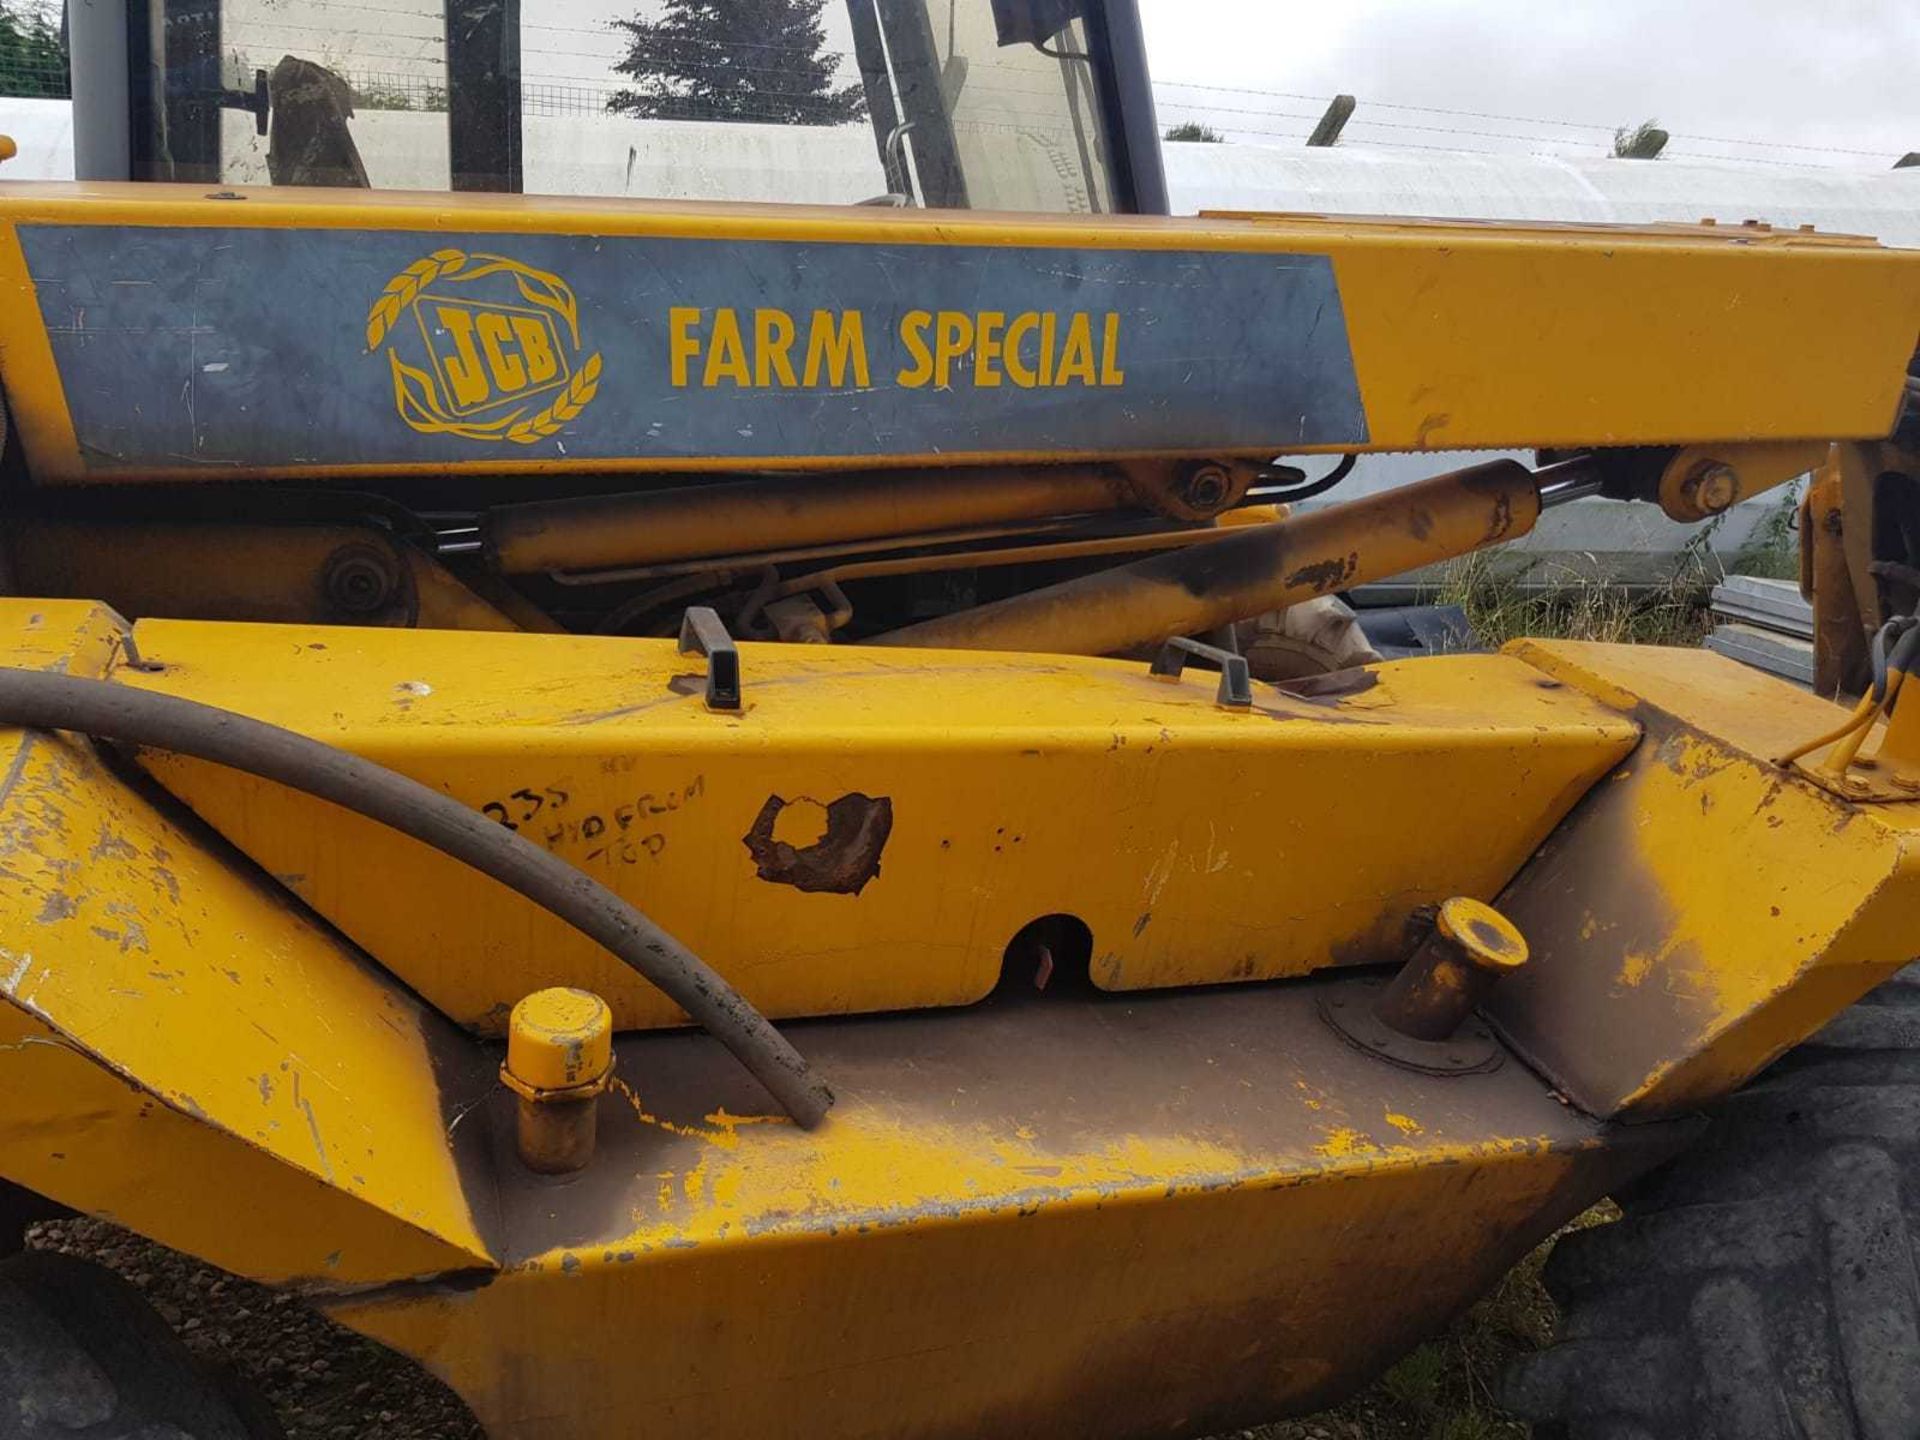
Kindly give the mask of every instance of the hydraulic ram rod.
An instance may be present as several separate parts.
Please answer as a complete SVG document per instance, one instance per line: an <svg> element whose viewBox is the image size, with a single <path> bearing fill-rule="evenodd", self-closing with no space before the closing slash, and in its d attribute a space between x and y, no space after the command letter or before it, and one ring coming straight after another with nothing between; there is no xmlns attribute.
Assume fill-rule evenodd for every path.
<svg viewBox="0 0 1920 1440"><path fill-rule="evenodd" d="M591 495L505 506L486 513L482 523L484 546L496 568L510 574L626 567L1090 513L1158 507L1152 484L1114 465L1065 465L946 471L856 473L839 477L783 476L627 494ZM1233 498L1224 488L1207 510Z"/></svg>
<svg viewBox="0 0 1920 1440"><path fill-rule="evenodd" d="M1536 473L1516 461L1495 461L1270 524L1229 530L1217 538L881 635L872 644L1096 655L1122 652L1179 635L1193 635L1318 596L1428 565L1527 534L1539 518L1542 484L1560 488L1587 476L1587 462L1574 459Z"/></svg>

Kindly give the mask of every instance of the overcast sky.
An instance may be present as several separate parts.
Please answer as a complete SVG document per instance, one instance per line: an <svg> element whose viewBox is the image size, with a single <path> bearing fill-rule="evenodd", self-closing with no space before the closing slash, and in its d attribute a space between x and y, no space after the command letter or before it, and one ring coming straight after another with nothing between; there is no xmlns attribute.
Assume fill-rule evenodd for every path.
<svg viewBox="0 0 1920 1440"><path fill-rule="evenodd" d="M1920 0L1140 0L1163 121L1200 120L1244 143L1297 144L1333 93L1353 92L1361 103L1348 133L1354 142L1600 155L1610 147L1613 129L1655 118L1674 135L1669 153L1878 169L1920 146ZM656 0L525 0L529 73L571 80L612 78L606 67L624 48L606 26L610 17L653 7ZM844 0L828 0L829 30L839 39ZM1475 117L1393 106L1479 112Z"/></svg>
<svg viewBox="0 0 1920 1440"><path fill-rule="evenodd" d="M1674 134L1668 154L1881 170L1920 145L1920 0L1141 0L1162 121L1201 120L1241 143L1298 144L1336 91L1359 97L1349 143L1599 155L1610 149L1613 129L1653 118ZM405 43L393 37L416 34L420 63L437 66L440 0L229 0L229 40L249 27L265 31L263 52L315 42L314 13L339 5L336 63L346 69L406 69ZM625 50L613 17L658 12L661 0L522 0L523 64L528 81L603 91L621 83L610 67ZM846 0L827 0L824 17L831 49L848 49ZM949 4L984 7L989 0L928 0L937 15Z"/></svg>
<svg viewBox="0 0 1920 1440"><path fill-rule="evenodd" d="M1655 118L1675 136L1670 152L1877 168L1920 146L1920 0L1141 0L1163 123L1197 119L1244 141L1283 144L1310 129L1319 104L1250 92L1354 93L1361 103L1348 133L1356 141L1600 153L1609 144L1611 128ZM1389 107L1428 107L1589 125L1518 124ZM1716 144L1698 136L1872 152L1868 155ZM1447 129L1528 137L1504 140ZM1244 90L1203 90L1184 82Z"/></svg>

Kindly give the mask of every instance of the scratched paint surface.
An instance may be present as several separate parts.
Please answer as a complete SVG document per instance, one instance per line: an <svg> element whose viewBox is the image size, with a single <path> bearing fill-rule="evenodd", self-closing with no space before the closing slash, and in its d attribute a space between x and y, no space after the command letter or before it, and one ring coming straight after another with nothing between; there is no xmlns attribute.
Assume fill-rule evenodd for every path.
<svg viewBox="0 0 1920 1440"><path fill-rule="evenodd" d="M776 1016L972 1003L993 988L1009 940L1036 917L1070 912L1093 930L1095 981L1112 990L1265 978L1402 957L1412 910L1459 893L1490 899L1585 787L1635 743L1634 724L1511 658L1453 657L1381 666L1371 688L1306 700L1262 685L1251 714L1223 712L1204 673L1167 685L1138 665L1098 660L743 644L745 710L732 716L703 708L698 667L665 641L142 622L141 650L165 667L122 683L196 698L316 734L442 789L575 864L633 901ZM383 827L222 768L154 754L142 763L245 851L457 1021L494 1033L520 996L548 985L582 985L606 996L621 1027L678 1023L679 1012L611 957L533 905ZM1377 817L1412 807L1420 823L1381 827Z"/></svg>
<svg viewBox="0 0 1920 1440"><path fill-rule="evenodd" d="M1920 953L1913 921L1920 908L1920 859L1913 843L1920 805L1852 805L1778 769L1770 757L1831 726L1838 710L1804 691L1719 657L1695 651L1558 642L1523 642L1516 653L1642 720L1648 736L1625 764L1595 787L1501 896L1500 907L1527 934L1533 961L1494 993L1489 1008L1512 1039L1583 1105L1597 1113L1668 1113L1704 1104L1730 1090Z"/></svg>
<svg viewBox="0 0 1920 1440"><path fill-rule="evenodd" d="M539 414L595 361L597 393L533 450L572 458L847 456L1155 451L1364 443L1368 435L1331 262L1326 256L673 239L661 237L22 225L20 235L86 463L100 472L172 464L284 466L506 459L529 448L474 428L514 408L489 405L501 395L524 394L523 416ZM431 256L504 254L567 287L557 331L511 273L464 285L447 266L370 349L369 310L394 278ZM398 406L391 354L401 357L413 399Z"/></svg>
<svg viewBox="0 0 1920 1440"><path fill-rule="evenodd" d="M362 1282L485 1263L485 1251L456 1176L427 1036L439 1022L260 880L239 871L109 771L86 744L64 737L0 729L0 1007L20 1042L0 1048L0 1169L85 1210L107 1209L177 1244L193 1238L247 1273ZM86 637L112 633L97 606L0 600L0 660L48 661L34 637L54 631L84 658ZM252 1213L274 1195L314 1206L336 1229ZM117 1118L87 1123L88 1071L105 1082L93 1111Z"/></svg>
<svg viewBox="0 0 1920 1440"><path fill-rule="evenodd" d="M1522 1066L1446 1081L1398 1071L1348 1047L1317 1018L1314 984L1171 996L1052 998L951 1014L821 1022L795 1034L842 1100L826 1124L810 1134L783 1122L712 1043L695 1036L630 1037L618 1046L623 1089L602 1101L602 1153L587 1173L561 1189L503 1174L503 1275L472 1294L348 1296L331 1309L352 1324L419 1354L463 1391L495 1434L588 1438L658 1429L717 1436L947 1436L1214 1432L1325 1396L1440 1320L1550 1225L1678 1139L1668 1127L1614 1133L1561 1106Z"/></svg>

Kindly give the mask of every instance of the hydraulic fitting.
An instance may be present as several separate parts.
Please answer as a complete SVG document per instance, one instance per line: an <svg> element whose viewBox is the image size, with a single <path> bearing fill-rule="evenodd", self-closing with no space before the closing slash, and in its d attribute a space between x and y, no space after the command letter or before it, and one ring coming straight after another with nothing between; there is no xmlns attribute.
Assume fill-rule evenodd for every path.
<svg viewBox="0 0 1920 1440"><path fill-rule="evenodd" d="M543 1174L567 1174L582 1170L591 1160L595 1146L597 1099L610 1083L613 1068L611 1011L604 1000L592 992L571 988L547 988L526 996L513 1007L510 1018L507 1058L500 1071L501 1082L518 1096L517 1140L519 1157L528 1168Z"/></svg>
<svg viewBox="0 0 1920 1440"><path fill-rule="evenodd" d="M1433 931L1386 986L1373 1006L1378 1020L1405 1036L1422 1041L1442 1041L1451 1037L1501 976L1521 968L1529 957L1525 939L1512 923L1491 906L1469 898L1454 897L1440 905Z"/></svg>

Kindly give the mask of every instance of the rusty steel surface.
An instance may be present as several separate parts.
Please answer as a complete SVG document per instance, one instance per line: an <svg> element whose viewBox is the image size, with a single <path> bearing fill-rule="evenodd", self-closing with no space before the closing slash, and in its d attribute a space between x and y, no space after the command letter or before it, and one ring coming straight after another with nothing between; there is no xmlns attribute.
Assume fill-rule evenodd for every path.
<svg viewBox="0 0 1920 1440"><path fill-rule="evenodd" d="M1053 995L942 1014L811 1022L795 1029L844 1097L828 1124L809 1134L773 1118L706 1040L690 1035L632 1036L618 1042L619 1084L602 1102L600 1153L583 1174L560 1186L497 1162L499 1276L477 1287L401 1287L329 1301L334 1316L423 1360L462 1394L495 1436L558 1439L654 1433L860 1437L1199 1435L1331 1402L1415 1342L1554 1227L1682 1142L1687 1125L1611 1128L1570 1111L1519 1063L1446 1080L1406 1072L1353 1049L1320 1020L1316 998L1365 990L1353 981L1151 996ZM493 1155L511 1156L513 1111L500 1097L476 1097Z"/></svg>
<svg viewBox="0 0 1920 1440"><path fill-rule="evenodd" d="M1191 546L890 632L874 642L882 645L1100 655L1116 653L1174 636L1199 634L1257 614L1440 561L1528 534L1540 514L1540 498L1532 473L1515 461L1496 461L1295 516L1278 525L1238 529Z"/></svg>

